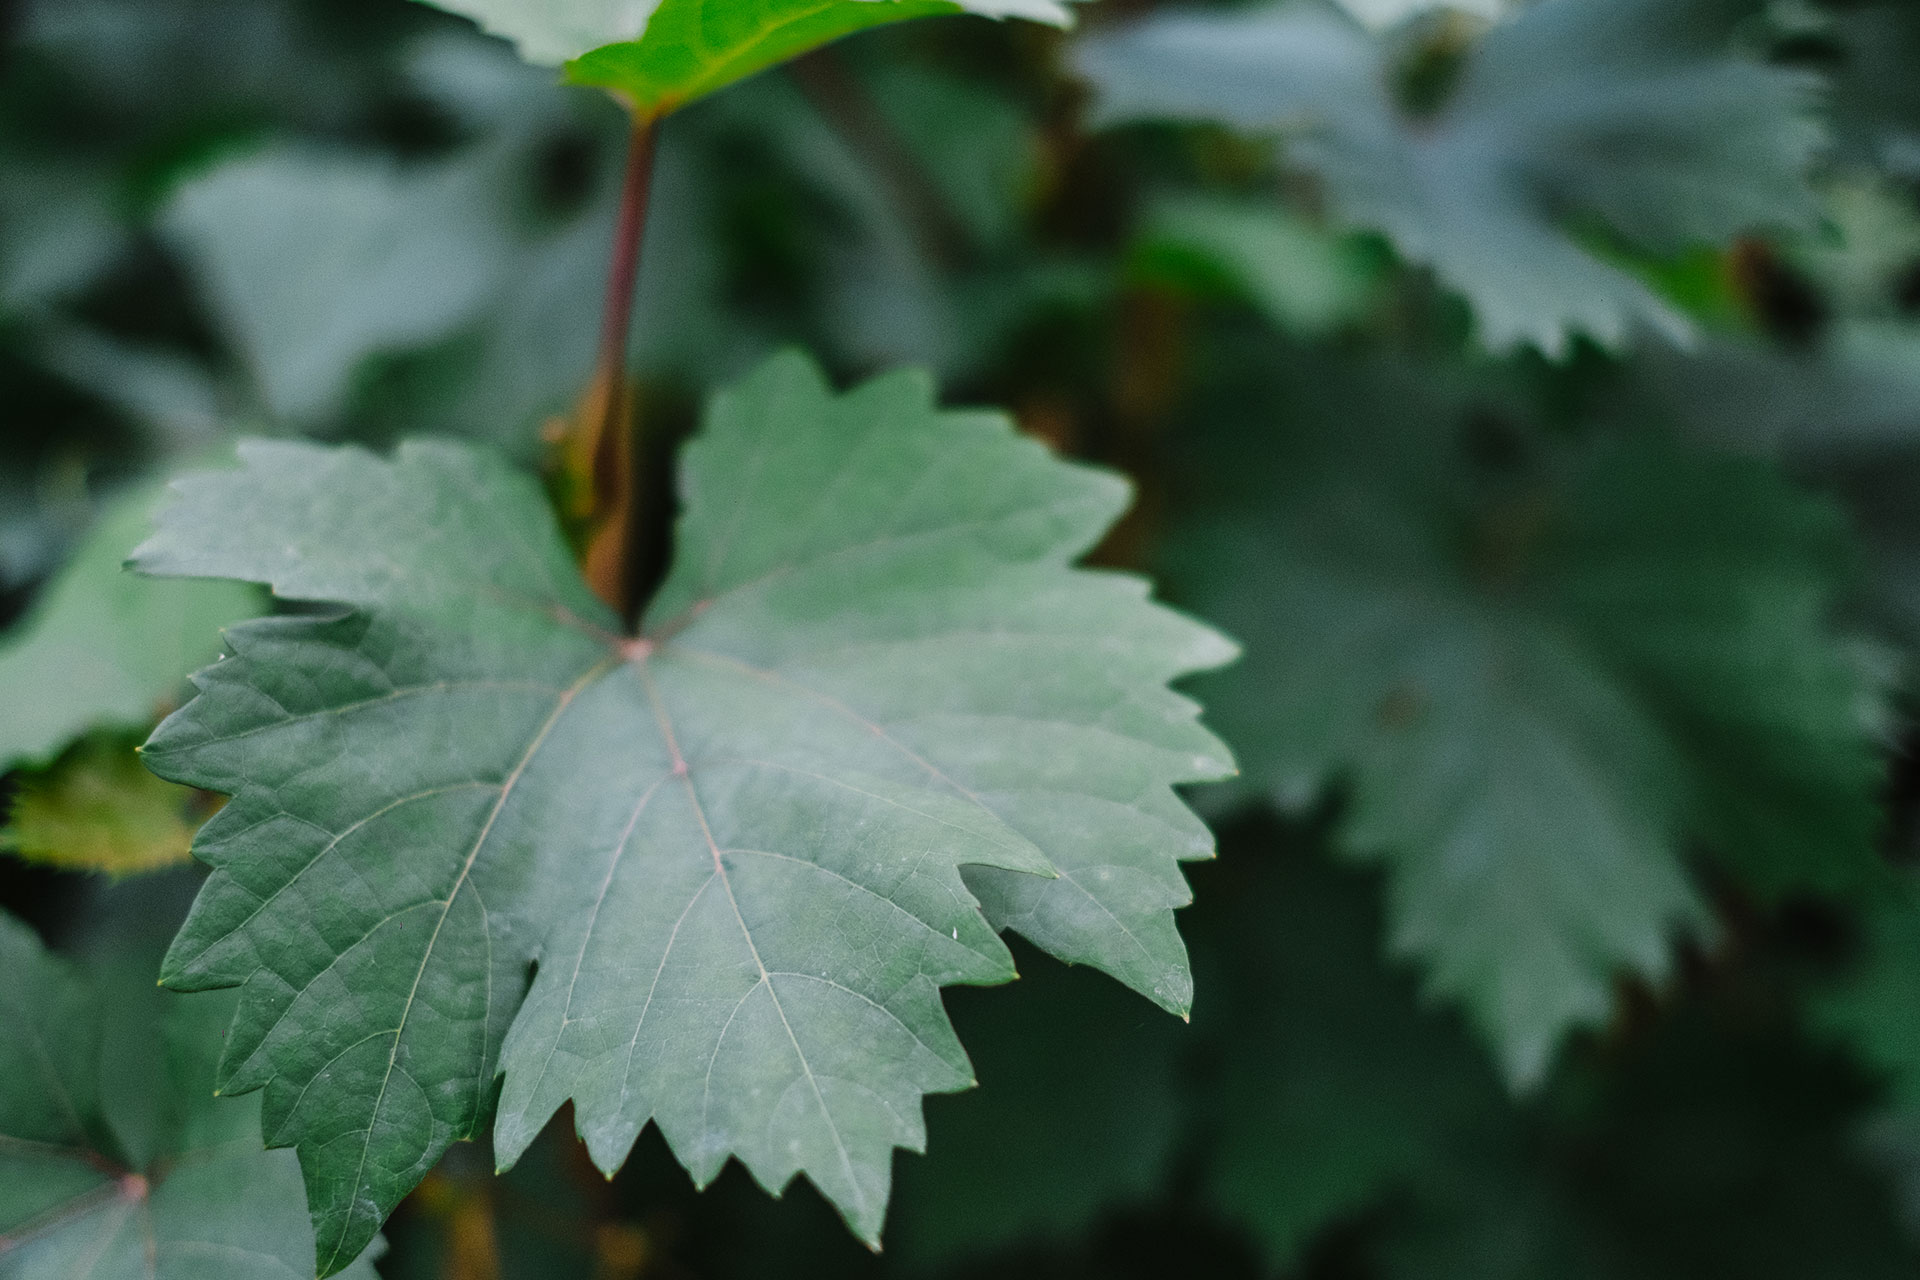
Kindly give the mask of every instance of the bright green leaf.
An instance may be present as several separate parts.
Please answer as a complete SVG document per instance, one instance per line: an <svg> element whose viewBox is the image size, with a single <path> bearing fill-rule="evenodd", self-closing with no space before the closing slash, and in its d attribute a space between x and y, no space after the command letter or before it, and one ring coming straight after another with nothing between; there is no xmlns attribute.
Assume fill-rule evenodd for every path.
<svg viewBox="0 0 1920 1280"><path fill-rule="evenodd" d="M326 1269L352 1257L445 1147L486 1123L495 1072L505 1073L495 1147L510 1164L567 1099L597 1164L614 1170L650 1118L703 1185L734 1155L769 1189L805 1171L865 1240L878 1239L894 1146L921 1147L920 1095L967 1087L972 1073L939 1005L938 987L1013 976L996 929L1012 927L1066 960L1096 964L1170 1009L1185 1010L1192 987L1171 910L1189 900L1179 860L1209 856L1213 841L1169 787L1228 773L1227 755L1165 681L1231 656L1216 634L1151 604L1139 579L1070 569L1121 509L1123 481L1057 461L994 414L935 412L926 380L902 373L835 397L805 360L787 355L719 398L684 460L676 562L637 639L625 639L574 570L536 483L486 454L450 444L408 443L393 459L287 443L244 445L242 470L191 477L137 560L148 572L238 577L360 613L266 620L231 632L232 657L199 676L201 695L160 728L146 754L157 773L235 797L196 846L216 869L167 960L172 986L247 986L221 1071L227 1089L263 1088L269 1141L300 1146Z"/></svg>
<svg viewBox="0 0 1920 1280"><path fill-rule="evenodd" d="M149 529L151 512L159 497L145 487L114 502L16 629L0 638L0 700L7 712L0 720L0 770L49 763L72 741L94 727L145 728L169 707L194 669L218 653L220 628L257 612L256 592L226 584L158 583L124 571L124 560Z"/></svg>
<svg viewBox="0 0 1920 1280"><path fill-rule="evenodd" d="M1483 340L1497 350L1528 342L1562 354L1575 332L1618 346L1637 325L1686 336L1688 320L1636 279L1589 251L1574 232L1596 223L1640 248L1660 254L1763 227L1805 224L1814 212L1803 174L1820 133L1808 118L1809 85L1803 76L1724 54L1724 29L1701 0L1544 0L1492 30L1467 53L1457 82L1432 116L1414 117L1394 101L1395 62L1388 45L1324 0L1298 0L1248 12L1168 14L1082 43L1078 66L1098 88L1100 118L1208 120L1291 139L1285 157L1322 178L1333 211L1352 224L1383 230L1407 258L1428 264L1473 304Z"/></svg>
<svg viewBox="0 0 1920 1280"><path fill-rule="evenodd" d="M612 89L645 118L663 115L733 82L853 32L917 17L969 13L999 18L1021 17L1064 26L1072 19L1060 0L559 0L537 5L517 0L425 0L439 7L471 17L486 29L513 40L525 58L540 64L565 64L569 81Z"/></svg>
<svg viewBox="0 0 1920 1280"><path fill-rule="evenodd" d="M0 915L0 1009L7 1031L0 1039L0 1280L39 1280L71 1276L157 1280L303 1280L313 1272L313 1241L295 1158L261 1148L257 1102L213 1097L213 1054L233 1001L217 997L171 998L153 990L150 967L109 966L105 986L97 986L64 961L46 953L26 925ZM374 1280L375 1244L345 1271L357 1280Z"/></svg>

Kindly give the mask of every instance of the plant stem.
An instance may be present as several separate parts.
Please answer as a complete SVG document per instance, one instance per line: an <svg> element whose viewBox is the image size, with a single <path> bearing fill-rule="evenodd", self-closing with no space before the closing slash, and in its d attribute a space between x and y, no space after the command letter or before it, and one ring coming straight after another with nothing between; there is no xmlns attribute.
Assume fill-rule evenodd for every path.
<svg viewBox="0 0 1920 1280"><path fill-rule="evenodd" d="M587 580L599 596L624 616L630 611L631 563L636 483L632 421L633 402L626 367L629 332L648 210L655 142L655 119L634 117L610 265L595 376L582 415L584 454L590 461L594 511L582 564Z"/></svg>

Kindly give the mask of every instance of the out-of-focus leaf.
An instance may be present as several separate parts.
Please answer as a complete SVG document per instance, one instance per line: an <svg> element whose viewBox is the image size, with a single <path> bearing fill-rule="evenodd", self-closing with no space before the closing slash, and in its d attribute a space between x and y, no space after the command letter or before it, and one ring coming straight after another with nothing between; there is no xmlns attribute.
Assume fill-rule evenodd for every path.
<svg viewBox="0 0 1920 1280"><path fill-rule="evenodd" d="M1920 988L1920 889L1905 879L1866 910L1862 953L1844 979L1816 996L1811 1014L1816 1026L1851 1049L1889 1084L1890 1099L1896 1108L1920 1116L1920 1018L1914 1017L1913 993Z"/></svg>
<svg viewBox="0 0 1920 1280"><path fill-rule="evenodd" d="M6 154L0 161L6 168L6 182L0 185L0 317L32 312L62 299L91 282L124 246L127 230L115 206L110 175L77 163L54 164Z"/></svg>
<svg viewBox="0 0 1920 1280"><path fill-rule="evenodd" d="M0 828L0 846L28 861L75 870L100 871L116 876L152 870L189 860L192 836L200 824L191 813L194 793L160 779L143 767L132 741L117 735L98 735L84 739L47 768L18 776L6 827Z"/></svg>
<svg viewBox="0 0 1920 1280"><path fill-rule="evenodd" d="M1558 355L1576 332L1618 346L1637 325L1686 336L1687 319L1638 280L1589 251L1576 232L1585 220L1658 255L1763 226L1804 224L1814 212L1803 174L1819 133L1808 117L1810 87L1805 77L1722 53L1726 23L1702 0L1545 0L1495 28L1467 53L1457 82L1434 113L1416 118L1394 101L1395 66L1386 45L1323 0L1293 2L1236 14L1169 14L1081 43L1077 64L1099 89L1099 118L1211 120L1249 131L1288 135L1287 159L1319 174L1335 212L1351 223L1383 230L1409 259L1428 264L1472 302L1484 342L1497 350L1529 342Z"/></svg>
<svg viewBox="0 0 1920 1280"><path fill-rule="evenodd" d="M1093 973L1068 970L1043 956L1022 961L1022 980L1010 989L953 997L955 1022L974 1060L980 1088L929 1104L929 1157L902 1163L889 1251L915 1267L938 1267L1033 1240L1066 1240L1087 1230L1101 1211L1148 1199L1161 1188L1190 1109L1187 1077L1179 1068L1193 1031L1150 1011Z"/></svg>
<svg viewBox="0 0 1920 1280"><path fill-rule="evenodd" d="M1550 449L1519 470L1476 481L1450 428L1469 419L1462 405L1384 377L1346 382L1325 362L1311 374L1318 410L1302 406L1264 465L1235 479L1245 498L1187 549L1213 584L1195 603L1248 640L1248 660L1215 683L1213 702L1255 783L1296 804L1336 778L1352 785L1343 842L1389 865L1392 945L1425 961L1433 989L1465 1004L1517 1085L1538 1081L1566 1030L1606 1019L1621 972L1659 979L1675 935L1703 919L1681 859L1686 839L1701 836L1743 878L1766 893L1803 885L1841 893L1874 881L1880 687L1853 642L1826 620L1844 570L1844 529L1831 507L1792 491L1766 464L1627 439L1567 453Z"/></svg>
<svg viewBox="0 0 1920 1280"><path fill-rule="evenodd" d="M177 191L163 217L164 230L191 260L229 339L243 356L268 410L292 423L324 420L340 409L357 366L372 354L420 346L444 337L473 315L500 284L510 246L488 183L491 169L452 165L405 171L375 158L290 150L264 153L221 166Z"/></svg>
<svg viewBox="0 0 1920 1280"><path fill-rule="evenodd" d="M1815 349L1786 350L1754 340L1729 337L1710 340L1686 354L1649 349L1636 358L1633 381L1623 400L1620 417L1648 416L1718 444L1820 466L1883 459L1920 441L1920 328L1897 323L1861 319L1836 325Z"/></svg>
<svg viewBox="0 0 1920 1280"><path fill-rule="evenodd" d="M76 738L97 727L140 729L154 722L183 690L188 675L220 651L220 628L259 612L259 596L250 589L227 584L153 582L123 571L126 558L147 533L159 492L145 487L116 500L22 621L0 641L0 770L49 762Z"/></svg>
<svg viewBox="0 0 1920 1280"><path fill-rule="evenodd" d="M1505 1106L1498 1082L1463 1029L1448 1014L1421 1008L1411 976L1392 971L1380 955L1381 926L1374 884L1324 864L1301 840L1276 837L1271 824L1259 824L1232 836L1227 856L1265 864L1207 898L1205 934L1195 940L1196 962L1216 999L1197 1008L1196 1030L1213 1045L1222 1072L1196 1103L1213 1121L1212 1145L1203 1167L1204 1193L1222 1213L1251 1227L1275 1264L1290 1265L1311 1236L1334 1219L1359 1213L1423 1175L1447 1156L1450 1142ZM1224 862L1217 879L1233 874Z"/></svg>
<svg viewBox="0 0 1920 1280"><path fill-rule="evenodd" d="M1498 19L1515 7L1514 0L1338 0L1339 4L1357 20L1372 30L1381 31L1395 27L1413 18L1440 12L1465 14L1489 21Z"/></svg>
<svg viewBox="0 0 1920 1280"><path fill-rule="evenodd" d="M1903 310L1898 294L1920 263L1920 210L1916 210L1913 194L1884 181L1856 179L1830 183L1822 194L1825 226L1820 234L1803 237L1789 248L1822 288L1826 301L1848 319L1888 319Z"/></svg>
<svg viewBox="0 0 1920 1280"><path fill-rule="evenodd" d="M269 1140L300 1147L327 1271L353 1257L442 1151L487 1122L496 1071L505 1075L493 1137L509 1165L569 1099L595 1161L613 1171L650 1119L703 1185L733 1156L772 1190L804 1171L865 1241L878 1238L895 1146L921 1147L920 1096L969 1086L971 1069L939 1006L939 987L1012 977L999 929L1013 928L1065 959L1099 965L1170 1010L1185 1010L1192 985L1171 912L1189 898L1179 863L1211 853L1211 836L1170 788L1230 772L1227 754L1165 682L1232 656L1221 636L1149 602L1142 581L1070 568L1125 504L1119 478L1060 462L995 415L936 412L928 380L909 371L835 397L804 358L782 356L718 399L682 466L684 505L673 569L632 640L577 575L538 485L491 455L443 442L406 444L393 459L284 443L247 445L240 470L195 476L137 557L145 571L266 581L282 596L354 606L346 617L272 619L232 631L233 656L199 676L200 695L157 730L145 757L162 776L235 796L195 845L216 869L168 957L166 980L186 988L247 985L221 1071L227 1089L265 1088Z"/></svg>
<svg viewBox="0 0 1920 1280"><path fill-rule="evenodd" d="M122 412L134 422L151 430L171 453L188 453L204 449L229 428L231 420L222 384L200 364L178 353L132 345L94 330L76 326L49 327L37 344L37 355L48 368Z"/></svg>
<svg viewBox="0 0 1920 1280"><path fill-rule="evenodd" d="M1150 211L1133 251L1133 271L1148 278L1178 284L1213 285L1256 306L1277 326L1292 332L1320 336L1359 320L1375 300L1382 274L1379 258L1350 238L1340 238L1308 225L1275 202L1267 207L1203 196L1165 200Z"/></svg>
<svg viewBox="0 0 1920 1280"><path fill-rule="evenodd" d="M410 88L471 131L470 141L444 157L402 169L374 153L278 148L219 167L185 188L167 224L200 270L220 328L236 346L269 408L309 426L336 427L378 422L390 430L482 436L524 456L534 450L542 423L571 406L591 376L599 317L592 300L603 290L620 179L618 113L603 103L573 95L487 41L463 36L423 42L407 61ZM774 345L748 318L728 314L713 142L704 122L682 118L659 141L632 333L632 356L640 371L703 383L740 373ZM559 146L581 150L586 190L564 210L537 210L542 169ZM382 357L411 357L423 366L412 382L367 381ZM309 224L337 204L348 210L334 234L315 236ZM325 281L320 294L288 288L288 279ZM366 251L342 258L344 238Z"/></svg>
<svg viewBox="0 0 1920 1280"><path fill-rule="evenodd" d="M19 48L47 61L83 92L90 117L111 122L110 142L118 147L173 143L214 121L249 122L271 119L315 127L342 124L374 93L381 77L380 59L355 55L354 42L326 39L318 12L297 0L21 0L16 38Z"/></svg>
<svg viewBox="0 0 1920 1280"><path fill-rule="evenodd" d="M1430 1171L1380 1240L1378 1273L1392 1280L1691 1280L1706 1276L1788 1280L1821 1274L1887 1280L1910 1275L1920 1258L1902 1234L1892 1199L1851 1138L1864 1103L1858 1083L1831 1054L1811 1053L1782 1026L1756 1023L1751 1007L1679 1010L1611 1054L1604 1073L1587 1068L1566 1079L1554 1098L1512 1123L1490 1126L1450 1148L1445 1164Z"/></svg>
<svg viewBox="0 0 1920 1280"><path fill-rule="evenodd" d="M151 1280L259 1280L264 1276L303 1278L313 1272L313 1239L294 1156L261 1148L257 1102L213 1097L213 1061L232 999L168 997L152 988L151 968L120 961L104 965L98 984L43 949L26 925L0 915L0 1007L8 1032L0 1038L0 1279L47 1280L52 1277L147 1277ZM345 1271L356 1280L377 1280L372 1260L383 1248L377 1241Z"/></svg>
<svg viewBox="0 0 1920 1280"><path fill-rule="evenodd" d="M1920 55L1920 17L1906 0L1874 0L1829 8L1819 25L1834 43L1832 113L1847 158L1863 161L1909 179L1920 175L1920 90L1911 71Z"/></svg>
<svg viewBox="0 0 1920 1280"><path fill-rule="evenodd" d="M1060 0L559 0L537 5L518 0L425 0L435 6L466 15L490 31L511 39L530 62L564 65L569 81L612 89L643 118L661 116L747 76L854 32L911 18L968 12L997 18L1021 17L1064 26L1072 19Z"/></svg>
<svg viewBox="0 0 1920 1280"><path fill-rule="evenodd" d="M893 61L879 61L859 71L861 86L884 122L893 128L933 191L979 250L1003 253L1018 245L1023 217L1038 187L1042 145L1037 125L1018 104L988 86L929 67Z"/></svg>

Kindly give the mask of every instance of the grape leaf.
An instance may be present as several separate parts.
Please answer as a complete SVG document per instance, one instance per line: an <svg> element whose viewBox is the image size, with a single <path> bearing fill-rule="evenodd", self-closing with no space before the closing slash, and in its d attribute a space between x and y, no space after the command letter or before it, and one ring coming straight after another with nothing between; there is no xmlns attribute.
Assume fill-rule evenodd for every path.
<svg viewBox="0 0 1920 1280"><path fill-rule="evenodd" d="M1765 226L1807 224L1815 211L1803 175L1820 133L1808 118L1810 83L1800 75L1723 54L1724 26L1703 0L1544 0L1492 29L1469 53L1450 94L1430 116L1414 116L1395 103L1390 47L1323 0L1296 2L1234 14L1170 14L1081 42L1077 65L1099 90L1099 118L1212 120L1245 130L1288 134L1287 158L1322 178L1332 210L1351 223L1384 231L1408 259L1429 264L1472 303L1485 344L1499 350L1529 342L1558 355L1576 332L1619 346L1637 323L1681 337L1692 333L1686 317L1629 273L1591 251L1581 233L1595 223L1642 250L1662 254Z"/></svg>
<svg viewBox="0 0 1920 1280"><path fill-rule="evenodd" d="M1853 893L1875 882L1879 763L1874 722L1884 716L1884 689L1826 617L1845 574L1845 531L1832 507L1792 491L1767 464L1643 439L1606 440L1576 451L1532 441L1540 456L1488 478L1470 464L1451 426L1485 417L1485 407L1369 371L1349 380L1325 360L1301 384L1325 399L1318 418L1304 401L1270 467L1243 468L1242 495L1203 520L1185 554L1196 564L1227 566L1194 601L1250 639L1248 662L1218 681L1211 700L1255 781L1281 802L1303 803L1336 778L1352 787L1342 842L1388 865L1391 945L1426 961L1433 990L1463 1002L1517 1086L1538 1082L1565 1031L1606 1018L1618 974L1664 975L1673 936L1705 918L1684 870L1685 840L1697 837L1754 889Z"/></svg>
<svg viewBox="0 0 1920 1280"><path fill-rule="evenodd" d="M201 693L156 732L145 757L160 775L234 796L196 844L215 870L166 961L165 980L185 989L246 984L220 1076L227 1090L264 1088L268 1141L299 1146L327 1270L354 1254L443 1149L486 1123L496 1071L505 1075L493 1137L509 1165L568 1098L595 1162L611 1172L650 1118L702 1185L735 1155L771 1190L804 1170L865 1241L878 1239L893 1146L921 1146L920 1095L967 1087L972 1073L939 1005L938 987L1014 976L996 928L1012 927L1062 958L1098 965L1171 1010L1185 1011L1192 986L1171 911L1189 898L1178 860L1209 856L1212 839L1169 784L1224 776L1228 756L1165 681L1232 655L1215 633L1149 603L1138 579L1069 570L1125 502L1118 478L1056 461L993 414L935 412L922 375L894 374L836 398L804 358L785 355L718 399L682 464L683 513L673 571L630 640L577 576L536 483L484 453L448 443L409 442L389 462L356 450L251 442L239 470L189 478L137 561L147 572L233 576L360 612L266 620L230 632L231 657L197 677Z"/></svg>
<svg viewBox="0 0 1920 1280"><path fill-rule="evenodd" d="M639 119L659 117L745 77L859 30L924 16L970 13L999 18L1021 17L1063 26L1072 20L1061 0L558 0L536 5L517 0L424 0L438 7L470 17L485 29L512 40L528 61L564 66L569 82L612 89L631 105Z"/></svg>
<svg viewBox="0 0 1920 1280"><path fill-rule="evenodd" d="M179 691L192 671L218 652L221 627L257 612L256 592L228 584L153 583L123 571L124 560L147 530L150 512L158 499L155 489L143 488L114 501L22 622L0 644L0 701L8 710L0 720L0 770L48 763L84 731L99 727L147 728Z"/></svg>
<svg viewBox="0 0 1920 1280"><path fill-rule="evenodd" d="M16 778L10 813L0 832L0 845L27 861L77 870L93 870L121 876L188 861L192 836L199 824L193 817L194 793L159 779L141 765L133 742L118 734L99 734L82 739L48 769L24 772Z"/></svg>
<svg viewBox="0 0 1920 1280"><path fill-rule="evenodd" d="M150 969L119 965L99 984L44 950L26 925L0 915L0 969L8 978L0 1003L8 1033L0 1039L0 1279L35 1280L53 1276L148 1277L152 1280L249 1280L265 1276L306 1277L312 1273L313 1239L294 1157L260 1146L257 1102L214 1098L212 1054L233 1001L218 997L172 998L153 991ZM376 1243L345 1270L358 1280L375 1280Z"/></svg>

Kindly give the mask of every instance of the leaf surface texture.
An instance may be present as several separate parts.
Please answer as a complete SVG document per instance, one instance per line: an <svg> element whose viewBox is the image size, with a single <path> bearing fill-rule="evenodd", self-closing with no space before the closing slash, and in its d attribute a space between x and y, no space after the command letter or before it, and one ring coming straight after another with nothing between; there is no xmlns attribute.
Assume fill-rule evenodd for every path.
<svg viewBox="0 0 1920 1280"><path fill-rule="evenodd" d="M577 575L536 483L487 454L444 442L404 444L392 459L298 444L245 444L240 470L191 477L138 560L150 572L238 577L355 612L265 620L231 632L232 656L198 677L202 695L163 725L145 751L157 773L234 797L196 845L216 870L167 959L166 980L184 988L246 984L221 1071L228 1090L264 1089L268 1140L300 1147L326 1268L352 1256L451 1141L477 1133L499 1097L495 1149L510 1164L566 1100L597 1164L611 1172L650 1118L700 1184L735 1156L770 1190L804 1171L868 1242L880 1232L894 1146L921 1147L920 1095L968 1087L972 1071L941 1010L938 987L1014 976L998 929L1012 927L1062 958L1098 965L1172 1011L1186 1010L1192 985L1171 911L1189 899L1178 861L1210 854L1211 837L1170 786L1228 773L1229 757L1165 681L1233 653L1215 633L1150 603L1138 578L1070 569L1121 510L1127 488L1114 476L1057 461L994 414L936 412L924 377L900 373L836 397L802 357L785 356L719 397L683 460L675 562L636 639L627 639Z"/></svg>

